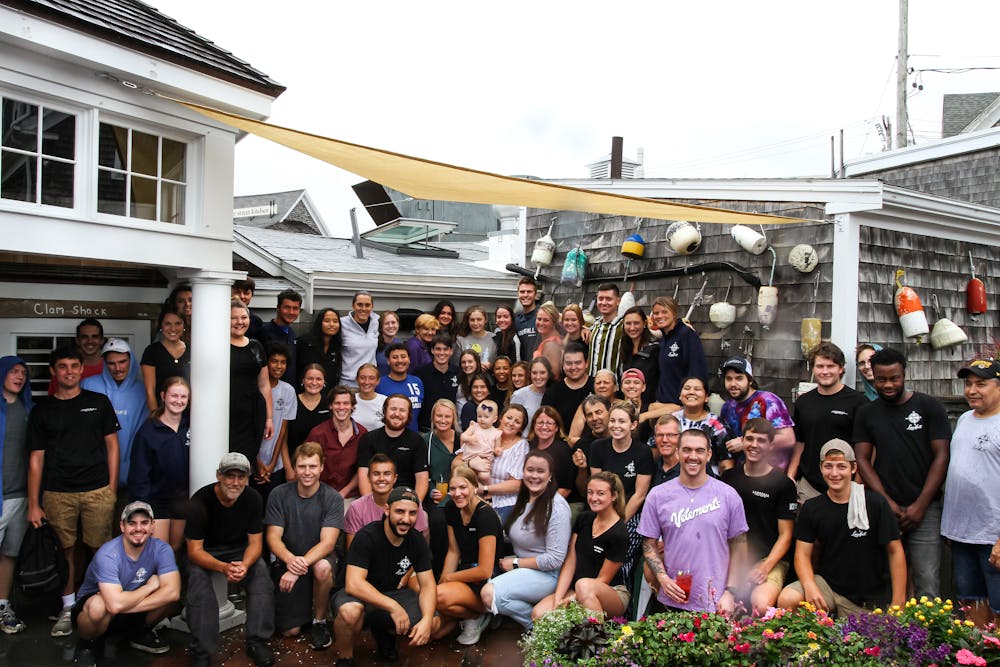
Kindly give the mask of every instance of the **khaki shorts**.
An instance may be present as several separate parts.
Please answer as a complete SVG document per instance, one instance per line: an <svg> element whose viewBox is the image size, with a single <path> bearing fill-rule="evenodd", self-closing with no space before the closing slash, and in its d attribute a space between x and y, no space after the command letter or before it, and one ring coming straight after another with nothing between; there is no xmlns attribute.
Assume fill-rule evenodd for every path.
<svg viewBox="0 0 1000 667"><path fill-rule="evenodd" d="M611 587L618 595L622 602L623 606L626 610L628 609L630 600L630 596L629 592L627 588L624 584Z"/></svg>
<svg viewBox="0 0 1000 667"><path fill-rule="evenodd" d="M837 593L832 589L821 575L815 575L815 582L828 606L830 613L843 617L853 614L860 613L866 611L864 607ZM790 588L796 591L804 596L803 588L800 581L796 581L789 585Z"/></svg>
<svg viewBox="0 0 1000 667"><path fill-rule="evenodd" d="M42 500L47 519L54 530L64 549L72 548L77 540L77 523L82 524L82 536L84 544L96 549L111 539L112 516L117 496L108 485L91 491L81 492L57 492L47 491L43 493Z"/></svg>
<svg viewBox="0 0 1000 667"><path fill-rule="evenodd" d="M789 563L786 561L779 561L775 567L769 572L766 578L766 582L775 586L778 591L783 589L789 567Z"/></svg>
<svg viewBox="0 0 1000 667"><path fill-rule="evenodd" d="M817 497L821 494L804 476L795 482L799 507L808 500Z"/></svg>

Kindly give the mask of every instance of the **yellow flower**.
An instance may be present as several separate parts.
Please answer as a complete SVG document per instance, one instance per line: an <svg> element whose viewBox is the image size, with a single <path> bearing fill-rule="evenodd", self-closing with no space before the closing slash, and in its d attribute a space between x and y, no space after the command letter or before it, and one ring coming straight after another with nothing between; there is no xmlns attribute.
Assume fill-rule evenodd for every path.
<svg viewBox="0 0 1000 667"><path fill-rule="evenodd" d="M974 627L975 625L975 623L974 622L970 620L967 620L963 623L968 627Z"/></svg>
<svg viewBox="0 0 1000 667"><path fill-rule="evenodd" d="M634 635L633 634L633 630L630 626L626 625L624 626L623 626L621 630L623 635L628 636Z"/></svg>
<svg viewBox="0 0 1000 667"><path fill-rule="evenodd" d="M881 615L883 614L883 610L880 608L876 608L873 612L874 615Z"/></svg>
<svg viewBox="0 0 1000 667"><path fill-rule="evenodd" d="M952 629L948 629L947 632L948 635L952 635L953 634L953 630Z"/></svg>
<svg viewBox="0 0 1000 667"><path fill-rule="evenodd" d="M942 599L939 597L935 597L934 600L934 602L939 604L942 603Z"/></svg>
<svg viewBox="0 0 1000 667"><path fill-rule="evenodd" d="M933 608L934 604L934 603L930 601L926 601L925 603L924 601L924 605L929 608Z"/></svg>
<svg viewBox="0 0 1000 667"><path fill-rule="evenodd" d="M926 620L924 615L922 614L918 614L917 617L918 620L922 621Z"/></svg>
<svg viewBox="0 0 1000 667"><path fill-rule="evenodd" d="M890 608L894 611L898 611L901 609L900 606L901 605L895 604Z"/></svg>
<svg viewBox="0 0 1000 667"><path fill-rule="evenodd" d="M921 596L920 600L918 600L922 603L924 603L928 601L928 597L926 596Z"/></svg>
<svg viewBox="0 0 1000 667"><path fill-rule="evenodd" d="M957 626L961 626L962 622L959 620L954 620L954 625Z"/></svg>
<svg viewBox="0 0 1000 667"><path fill-rule="evenodd" d="M953 604L951 599L946 599L944 603L949 606Z"/></svg>
<svg viewBox="0 0 1000 667"><path fill-rule="evenodd" d="M808 645L809 648L814 651L819 649L820 647L819 643L814 642L810 642Z"/></svg>

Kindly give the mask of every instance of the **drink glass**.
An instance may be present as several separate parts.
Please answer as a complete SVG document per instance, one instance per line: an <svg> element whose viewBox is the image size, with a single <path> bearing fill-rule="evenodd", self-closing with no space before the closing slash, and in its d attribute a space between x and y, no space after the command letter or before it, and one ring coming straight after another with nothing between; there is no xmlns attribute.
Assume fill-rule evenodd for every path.
<svg viewBox="0 0 1000 667"><path fill-rule="evenodd" d="M679 588L681 588L684 592L686 599L689 599L692 583L692 575L690 571L686 570L678 570L675 580Z"/></svg>

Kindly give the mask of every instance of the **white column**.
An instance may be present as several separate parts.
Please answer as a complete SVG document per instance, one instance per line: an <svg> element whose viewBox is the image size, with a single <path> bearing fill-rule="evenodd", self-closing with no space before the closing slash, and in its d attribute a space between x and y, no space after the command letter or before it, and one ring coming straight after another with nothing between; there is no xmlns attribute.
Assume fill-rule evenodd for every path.
<svg viewBox="0 0 1000 667"><path fill-rule="evenodd" d="M855 374L854 353L858 340L859 265L860 259L860 223L855 215L848 213L834 215L833 260L831 330L830 340L842 349L847 359L843 382L850 387L854 387L856 380Z"/></svg>

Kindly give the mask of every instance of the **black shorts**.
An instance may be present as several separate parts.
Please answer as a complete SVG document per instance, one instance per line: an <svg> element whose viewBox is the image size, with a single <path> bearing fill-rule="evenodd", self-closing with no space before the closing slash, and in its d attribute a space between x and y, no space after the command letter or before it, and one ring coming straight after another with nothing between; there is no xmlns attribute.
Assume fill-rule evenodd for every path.
<svg viewBox="0 0 1000 667"><path fill-rule="evenodd" d="M113 616L105 634L138 635L145 626L146 612L140 613L124 613ZM93 595L99 595L96 592L83 598L78 598L71 610L71 620L73 628L77 630L78 617L82 611L85 604Z"/></svg>
<svg viewBox="0 0 1000 667"><path fill-rule="evenodd" d="M422 615L419 604L419 597L416 591L409 588L404 588L381 593L397 602L407 612L412 627L421 621ZM373 615L388 615L388 612L381 608L364 602L348 594L345 589L341 589L333 596L333 611L335 616L342 605L353 602L363 605L364 609L365 627L370 626Z"/></svg>

